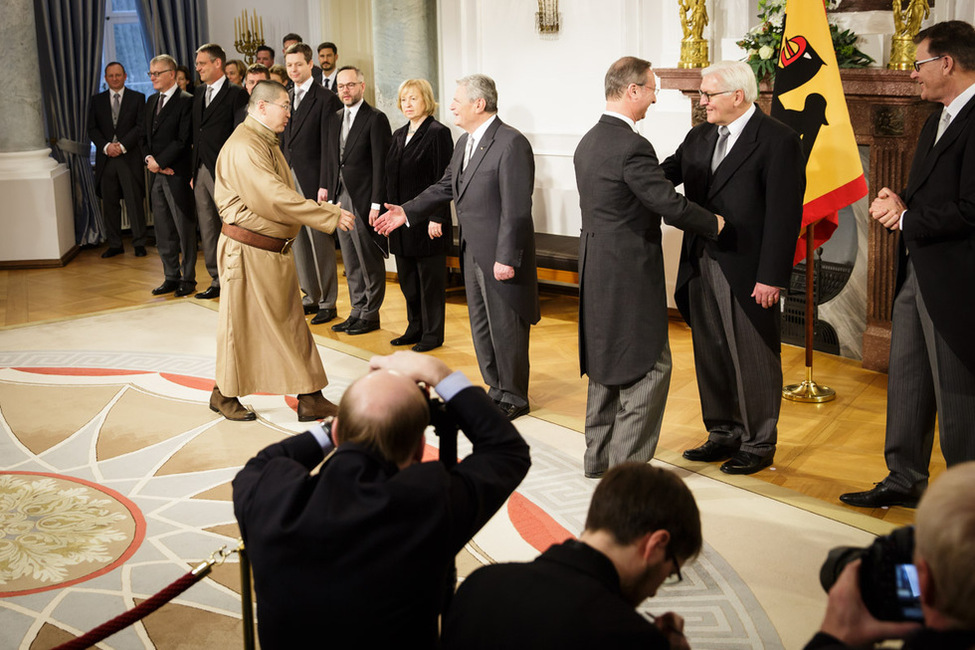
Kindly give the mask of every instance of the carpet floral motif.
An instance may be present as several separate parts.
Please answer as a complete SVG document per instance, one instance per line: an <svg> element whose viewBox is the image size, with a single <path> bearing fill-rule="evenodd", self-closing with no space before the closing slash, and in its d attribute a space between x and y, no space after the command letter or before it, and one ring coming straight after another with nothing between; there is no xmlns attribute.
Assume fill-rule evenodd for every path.
<svg viewBox="0 0 975 650"><path fill-rule="evenodd" d="M117 559L117 552L111 547L113 543L124 542L132 537L119 526L129 518L119 510L117 502L85 485L66 482L59 478L40 475L2 473L0 477L0 586L22 578L29 578L42 583L59 583L69 578L71 568L84 563L101 565Z"/></svg>

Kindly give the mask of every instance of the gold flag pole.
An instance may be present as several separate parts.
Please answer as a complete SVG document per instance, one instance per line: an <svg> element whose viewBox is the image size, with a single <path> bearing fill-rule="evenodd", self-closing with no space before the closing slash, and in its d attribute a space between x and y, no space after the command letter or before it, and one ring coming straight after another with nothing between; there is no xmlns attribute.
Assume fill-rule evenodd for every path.
<svg viewBox="0 0 975 650"><path fill-rule="evenodd" d="M836 399L836 392L830 387L816 384L813 378L814 300L813 288L814 280L814 235L815 223L810 223L806 229L806 240L807 246L805 276L806 280L805 341L805 356L806 378L802 383L785 386L782 390L783 398L793 401L807 403L822 403Z"/></svg>

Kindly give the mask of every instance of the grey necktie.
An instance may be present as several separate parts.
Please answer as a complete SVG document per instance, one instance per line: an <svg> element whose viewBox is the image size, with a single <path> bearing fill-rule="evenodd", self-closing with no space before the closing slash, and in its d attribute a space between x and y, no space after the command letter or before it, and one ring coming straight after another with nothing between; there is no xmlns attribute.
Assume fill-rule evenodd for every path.
<svg viewBox="0 0 975 650"><path fill-rule="evenodd" d="M466 171L468 165L472 156L474 148L474 137L469 135L468 137L463 164L462 167L462 171Z"/></svg>
<svg viewBox="0 0 975 650"><path fill-rule="evenodd" d="M342 127L340 145L340 154L344 153L344 149L351 125L351 109L345 109Z"/></svg>
<svg viewBox="0 0 975 650"><path fill-rule="evenodd" d="M296 113L302 100L305 93L304 89L297 88L295 96L294 109Z"/></svg>
<svg viewBox="0 0 975 650"><path fill-rule="evenodd" d="M208 107L211 102L213 93L213 87L208 85L207 87L205 99L205 107Z"/></svg>
<svg viewBox="0 0 975 650"><path fill-rule="evenodd" d="M711 165L712 172L716 170L726 155L727 149L727 143L730 132L726 126L723 125L718 128L719 137L714 152Z"/></svg>
<svg viewBox="0 0 975 650"><path fill-rule="evenodd" d="M156 115L158 116L160 114L166 99L166 95L161 93L158 101L157 106Z"/></svg>
<svg viewBox="0 0 975 650"><path fill-rule="evenodd" d="M113 126L117 125L118 118L120 109L120 96L118 92L113 93L112 106L112 116Z"/></svg>
<svg viewBox="0 0 975 650"><path fill-rule="evenodd" d="M936 136L935 143L937 143L940 139L949 125L951 120L951 116L947 109L943 109Z"/></svg>

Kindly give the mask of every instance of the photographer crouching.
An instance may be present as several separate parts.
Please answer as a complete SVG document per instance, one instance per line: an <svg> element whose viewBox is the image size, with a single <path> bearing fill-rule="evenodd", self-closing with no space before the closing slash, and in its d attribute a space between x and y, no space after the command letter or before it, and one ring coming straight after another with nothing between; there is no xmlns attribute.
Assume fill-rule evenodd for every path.
<svg viewBox="0 0 975 650"><path fill-rule="evenodd" d="M883 640L904 638L904 650L928 649L949 650L975 648L975 491L975 462L967 462L951 467L926 490L918 506L914 529L901 528L865 549L840 548L832 550L821 575L824 587L830 587L826 614L820 632L806 645L806 650L849 648Z"/></svg>
<svg viewBox="0 0 975 650"><path fill-rule="evenodd" d="M438 623L456 554L502 505L528 472L529 446L484 391L436 358L412 352L371 358L371 372L353 383L342 397L336 418L266 448L249 461L232 482L235 513L253 568L261 648L350 647L387 647L432 648L438 646ZM473 444L473 452L459 463L421 462L425 430L431 418L427 387L433 387L446 404L446 414ZM311 471L335 450L316 474Z"/></svg>

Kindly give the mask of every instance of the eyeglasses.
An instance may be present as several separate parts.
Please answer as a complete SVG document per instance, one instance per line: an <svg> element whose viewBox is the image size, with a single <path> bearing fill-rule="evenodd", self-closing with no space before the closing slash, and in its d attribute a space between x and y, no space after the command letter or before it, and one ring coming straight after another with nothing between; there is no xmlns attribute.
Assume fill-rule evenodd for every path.
<svg viewBox="0 0 975 650"><path fill-rule="evenodd" d="M676 556L668 549L666 558L673 563L674 568L674 572L667 577L664 581L664 585L674 585L680 583L682 580L682 576L679 562L677 560Z"/></svg>
<svg viewBox="0 0 975 650"><path fill-rule="evenodd" d="M710 93L700 90L700 94L707 104L708 103L712 102L712 98L716 96L735 92L735 90L727 90Z"/></svg>
<svg viewBox="0 0 975 650"><path fill-rule="evenodd" d="M285 103L265 102L267 103L281 108L290 114L291 110L291 103Z"/></svg>
<svg viewBox="0 0 975 650"><path fill-rule="evenodd" d="M151 71L147 73L150 78L156 78L164 74L171 72L175 72L175 69L169 69L161 71Z"/></svg>
<svg viewBox="0 0 975 650"><path fill-rule="evenodd" d="M362 82L350 82L352 83L341 84L337 84L337 88L340 90L348 89L352 89L359 85Z"/></svg>
<svg viewBox="0 0 975 650"><path fill-rule="evenodd" d="M939 59L944 58L945 54L940 56L937 56L926 59L919 61L914 61L913 66L915 71L919 72L920 66L926 63L934 61Z"/></svg>

